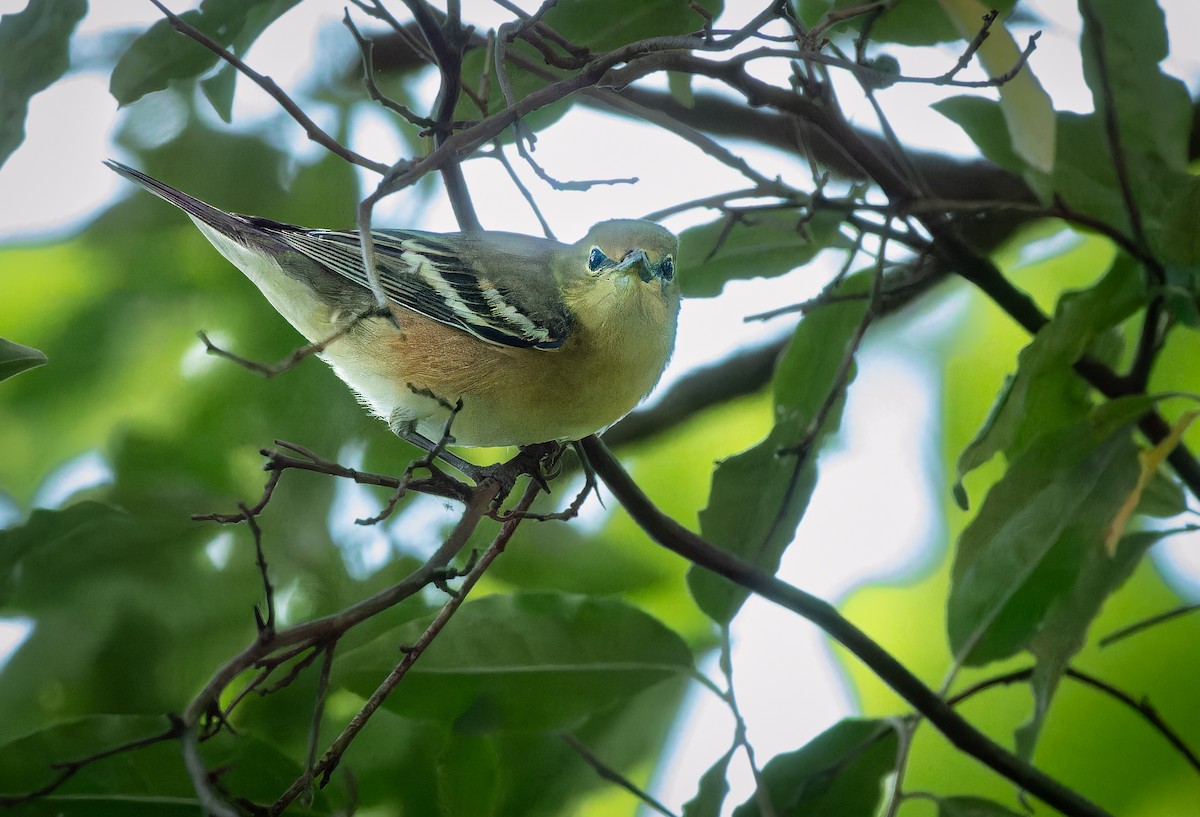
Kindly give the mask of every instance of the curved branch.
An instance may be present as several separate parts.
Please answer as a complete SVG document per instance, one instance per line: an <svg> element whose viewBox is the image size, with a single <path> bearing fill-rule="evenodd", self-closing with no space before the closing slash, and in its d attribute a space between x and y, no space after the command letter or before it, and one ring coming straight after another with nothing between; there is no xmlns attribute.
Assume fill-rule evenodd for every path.
<svg viewBox="0 0 1200 817"><path fill-rule="evenodd" d="M700 566L735 583L811 621L855 655L964 753L971 755L1001 775L1070 817L1103 817L1108 812L999 745L970 724L899 661L838 612L832 605L763 571L704 540L658 510L598 438L591 436L581 442L592 465L633 519L659 544Z"/></svg>

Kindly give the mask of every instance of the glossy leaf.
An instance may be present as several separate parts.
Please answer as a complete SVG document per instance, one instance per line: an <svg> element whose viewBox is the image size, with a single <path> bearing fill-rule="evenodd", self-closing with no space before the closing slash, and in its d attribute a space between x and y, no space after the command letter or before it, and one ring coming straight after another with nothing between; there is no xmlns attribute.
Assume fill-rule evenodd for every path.
<svg viewBox="0 0 1200 817"><path fill-rule="evenodd" d="M160 20L135 40L121 56L113 70L110 82L110 92L122 106L130 104L145 95L166 88L171 81L195 78L217 63L217 55L173 29L168 20ZM198 10L186 11L178 15L181 19L223 47L237 43L243 53L257 35L300 0L204 0ZM216 94L214 105L218 111L228 113L223 97L224 86L209 87L209 92ZM228 94L232 95L232 82L228 81ZM247 32L253 32L253 36L243 37Z"/></svg>
<svg viewBox="0 0 1200 817"><path fill-rule="evenodd" d="M1128 398L1103 405L1081 421L1038 436L1011 463L1003 478L991 489L977 515L959 537L947 614L951 648L957 660L975 666L1008 657L1029 646L1057 605L1070 596L1080 570L1098 551L1105 560L1104 538L1123 498L1133 489L1138 477L1137 450L1129 434L1133 424L1154 403L1148 398Z"/></svg>
<svg viewBox="0 0 1200 817"><path fill-rule="evenodd" d="M731 749L723 755L701 776L695 797L683 806L683 817L719 817L730 788L727 779L728 768L735 750Z"/></svg>
<svg viewBox="0 0 1200 817"><path fill-rule="evenodd" d="M466 602L385 705L402 715L443 720L470 734L502 729L545 729L569 727L590 714L604 710L657 683L691 671L691 652L677 635L640 610L616 600L584 598L546 593L522 593L492 597ZM357 694L368 695L399 660L398 646L413 643L428 624L427 620L407 624L339 658L334 677Z"/></svg>
<svg viewBox="0 0 1200 817"><path fill-rule="evenodd" d="M1015 812L998 804L993 801L978 797L961 796L953 797L939 798L937 802L938 810L938 817L1024 817L1021 813Z"/></svg>
<svg viewBox="0 0 1200 817"><path fill-rule="evenodd" d="M899 740L891 725L882 720L846 719L830 728L799 750L777 756L764 766L760 776L776 817L874 817L880 802L883 780L894 770ZM762 813L756 795L734 810L734 817L760 817Z"/></svg>
<svg viewBox="0 0 1200 817"><path fill-rule="evenodd" d="M701 533L707 540L774 573L803 515L816 481L816 455L824 441L838 429L846 384L837 382L846 357L854 351L854 340L866 315L867 299L835 302L810 312L799 324L776 369L774 384L774 427L767 438L751 449L721 461L714 470L708 506L699 513ZM720 624L731 620L748 596L748 591L697 566L688 572L688 586L702 610ZM802 453L794 450L805 438L827 399L832 399L832 408ZM868 276L861 274L847 281L838 292L864 294ZM853 379L852 365L846 379Z"/></svg>
<svg viewBox="0 0 1200 817"><path fill-rule="evenodd" d="M1147 531L1126 535L1112 553L1105 547L1097 549L1093 540L1085 539L1071 561L1074 566L1070 582L1064 582L1061 591L1051 603L1042 617L1038 631L1029 642L1029 649L1037 660L1031 684L1034 700L1034 711L1029 721L1016 731L1016 748L1023 757L1030 758L1048 713L1051 700L1070 661L1084 646L1088 630L1104 603L1129 577L1152 545L1169 535L1172 531Z"/></svg>
<svg viewBox="0 0 1200 817"><path fill-rule="evenodd" d="M917 0L917 2L899 3L887 8L885 13L872 20L871 38L881 42L893 42L909 45L927 45L957 39L958 33L951 20L942 10L937 0ZM795 6L799 17L810 27L817 26L826 13L835 10L842 10L860 5L849 0L795 0ZM863 14L851 18L846 27L854 31L858 30L868 15Z"/></svg>
<svg viewBox="0 0 1200 817"><path fill-rule="evenodd" d="M30 99L60 78L67 70L69 63L69 42L74 29L87 10L87 0L32 0L22 11L3 15L0 19L0 101L0 168L25 138L24 124Z"/></svg>
<svg viewBox="0 0 1200 817"><path fill-rule="evenodd" d="M572 41L599 53L642 39L660 36L683 35L702 30L706 19L686 3L679 3L674 0L563 0L552 7L543 18L549 26ZM724 6L723 0L704 0L696 4L714 17L719 15Z"/></svg>
<svg viewBox="0 0 1200 817"><path fill-rule="evenodd" d="M1117 119L1123 150L1129 154L1150 157L1174 170L1185 171L1187 167L1187 143L1191 131L1190 96L1182 81L1163 72L1160 64L1169 54L1164 15L1156 0L1087 0L1082 6L1084 25L1082 47L1084 75L1090 89L1096 111L1104 112L1111 106ZM1106 77L1100 70L1098 48L1102 48L1107 66Z"/></svg>
<svg viewBox="0 0 1200 817"><path fill-rule="evenodd" d="M962 508L968 507L962 479L1001 451L1010 460L1019 455L1032 438L1074 422L1087 411L1089 403L1083 382L1070 368L1100 335L1130 315L1143 300L1138 266L1127 256L1119 255L1106 275L1092 288L1063 294L1052 319L1019 354L1017 372L1007 382L984 425L959 458L955 496Z"/></svg>
<svg viewBox="0 0 1200 817"><path fill-rule="evenodd" d="M4 380L29 369L44 365L48 360L45 354L39 350L0 338L0 381Z"/></svg>
<svg viewBox="0 0 1200 817"><path fill-rule="evenodd" d="M1000 105L994 100L972 95L958 95L933 102L931 107L960 127L971 139L982 155L999 166L1019 174L1023 173L1027 167L1026 163L1015 150Z"/></svg>
<svg viewBox="0 0 1200 817"><path fill-rule="evenodd" d="M1187 146L1191 127L1190 98L1183 82L1164 73L1159 65L1168 52L1163 13L1154 0L1127 3L1116 0L1093 0L1081 5L1084 19L1082 51L1085 78L1092 92L1094 112L1088 115L1060 114L1058 149L1053 182L1055 192L1070 208L1114 226L1130 237L1136 234L1130 208L1136 209L1142 231L1154 242L1168 216L1167 205L1193 182L1187 170ZM1115 119L1119 141L1115 144L1109 134L1108 117ZM1128 185L1128 200L1115 168L1122 165ZM1102 49L1108 72L1101 72L1099 56Z"/></svg>
<svg viewBox="0 0 1200 817"><path fill-rule="evenodd" d="M24 524L0 532L0 601L4 615L35 618L35 627L0 675L0 741L33 730L44 724L94 714L159 714L180 709L213 667L253 640L254 625L250 607L262 597L251 549L238 550L235 538L228 563L219 568L206 557L206 546L214 534L181 513L154 507L144 498L137 514L93 502L80 502L61 511L36 510ZM161 479L151 489L167 507L176 485ZM335 588L336 571L325 569L331 591Z"/></svg>

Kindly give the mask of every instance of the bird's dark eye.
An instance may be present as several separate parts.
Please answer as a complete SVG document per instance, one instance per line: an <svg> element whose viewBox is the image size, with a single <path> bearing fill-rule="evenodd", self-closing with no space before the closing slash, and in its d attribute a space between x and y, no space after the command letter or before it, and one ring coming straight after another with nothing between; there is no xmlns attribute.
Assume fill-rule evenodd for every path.
<svg viewBox="0 0 1200 817"><path fill-rule="evenodd" d="M674 275L674 266L673 259L667 255L661 263L659 267L660 274L663 280L668 281L672 280Z"/></svg>
<svg viewBox="0 0 1200 817"><path fill-rule="evenodd" d="M608 259L606 255L597 247L593 247L590 252L588 259L588 269L594 272L598 270Z"/></svg>

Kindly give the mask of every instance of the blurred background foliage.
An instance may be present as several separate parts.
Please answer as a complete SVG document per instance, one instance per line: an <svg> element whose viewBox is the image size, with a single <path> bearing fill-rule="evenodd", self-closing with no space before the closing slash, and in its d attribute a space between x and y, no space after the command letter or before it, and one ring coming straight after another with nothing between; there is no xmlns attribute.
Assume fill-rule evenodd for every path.
<svg viewBox="0 0 1200 817"><path fill-rule="evenodd" d="M279 361L296 347L299 338L181 215L146 195L130 193L73 234L0 244L0 336L44 352L49 363L0 382L0 489L10 510L0 538L0 616L33 624L29 635L0 669L0 794L24 793L54 779L48 766L163 730L218 666L255 638L252 607L262 592L249 531L190 519L258 500L264 480L259 450L282 438L362 469L398 474L413 455L315 359L270 380L204 354L194 332L205 328L218 344L254 360ZM427 660L349 750L329 787L287 813L391 815L622 815L637 812L638 801L600 778L559 735L563 730L640 785L661 779L687 695L697 695L693 663L710 672L721 633L689 593L686 564L657 546L611 501L572 523L525 524ZM130 105L114 137L122 160L226 209L309 225L349 226L360 193L358 173L334 156L298 155L278 133L295 126L281 115L247 126L226 126L236 77L159 23L150 35L120 31L113 94ZM938 370L936 425L924 430L928 461L911 463L914 477L939 486L928 556L904 577L859 588L839 604L847 615L935 688L953 665L945 622L954 542L1007 466L998 458L967 477L973 511L958 508L950 490L959 455L975 435L1030 337L982 293L958 282L945 283L871 328L867 348L886 348L948 303L959 311L925 352ZM439 500L407 498L391 520L365 532L349 523L382 507L388 492L350 490L321 475L290 472L260 520L283 619L289 623L338 611L405 576L443 538L455 517ZM1200 793L1197 771L1130 710L1068 679L1054 700L1034 760L1038 765L1122 817L1171 817L1194 812ZM709 500L714 463L751 447L770 433L789 372L752 394L731 398L617 451L642 487L665 512L692 529ZM232 719L235 730L203 745L219 790L266 804L303 771L316 681L311 670L274 695L248 698ZM1101 649L1092 639L1072 663L1153 706L1192 747L1200 744L1198 627L1193 615ZM169 742L90 765L53 795L15 808L22 815L194 815L198 805L175 744ZM1009 233L993 254L1006 276L1051 314L1062 293L1098 282L1115 255L1107 239L1036 223ZM1006 814L1018 809L1011 784L959 753L927 725L918 728L907 768L906 790L991 797L994 803L909 798L900 811L907 817ZM432 591L390 610L344 639L322 733L328 740L354 712L441 599ZM843 751L854 795L828 794L806 814L873 815L895 745L882 721L846 721L818 740L816 770ZM684 3L576 2L561 2L545 21L596 49L697 27ZM786 272L815 254L814 247L771 244L761 234L731 237L740 265L719 257L689 284L697 297L718 297L726 280ZM1180 585L1146 558L1095 619L1090 632L1103 634L1181 603ZM348 137L364 105L355 64L311 54L312 74L299 98L321 108L335 135ZM1028 684L986 690L962 706L963 713L1004 745L1032 713ZM882 42L925 44L959 37L941 3L904 2L871 33ZM1200 381L1200 340L1187 326L1170 335L1148 390L1195 392ZM238 53L295 2L205 3L195 23L243 15L221 32ZM835 649L862 716L883 719L909 710L876 676ZM384 91L415 105L432 69L398 57L379 81ZM960 672L955 689L1031 663L1022 655ZM0 79L36 89L58 75L25 77L10 50L0 61ZM413 212L431 205L442 190L429 179L404 193ZM66 30L84 4L33 0ZM770 775L808 781L807 757L782 758ZM408 152L429 147L413 127L398 124L392 136ZM848 497L845 514L872 514L878 496ZM538 129L573 113L565 103L528 121ZM565 504L579 480L564 476L546 506ZM803 2L799 11L810 23L836 3ZM715 814L712 790L684 814ZM836 364L839 350L790 351ZM694 247L712 238L710 225L691 234ZM846 247L845 235L828 230L828 245ZM778 633L778 650L791 651L791 632Z"/></svg>

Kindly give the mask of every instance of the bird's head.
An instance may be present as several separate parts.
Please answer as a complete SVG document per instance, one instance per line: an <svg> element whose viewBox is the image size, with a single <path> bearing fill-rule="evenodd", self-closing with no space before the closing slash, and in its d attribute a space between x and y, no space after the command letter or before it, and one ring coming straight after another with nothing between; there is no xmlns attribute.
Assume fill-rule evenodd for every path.
<svg viewBox="0 0 1200 817"><path fill-rule="evenodd" d="M675 265L679 249L678 237L659 225L645 220L620 219L597 223L576 246L585 255L587 272L591 275L635 276L646 284L658 284L663 290L675 287Z"/></svg>

